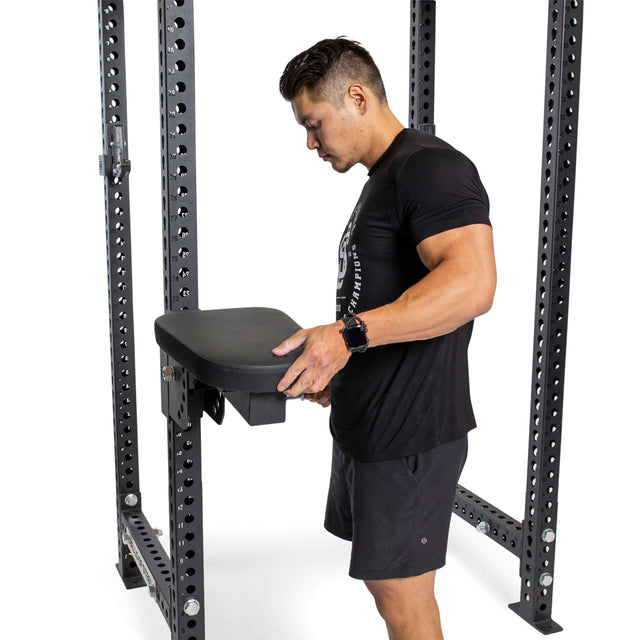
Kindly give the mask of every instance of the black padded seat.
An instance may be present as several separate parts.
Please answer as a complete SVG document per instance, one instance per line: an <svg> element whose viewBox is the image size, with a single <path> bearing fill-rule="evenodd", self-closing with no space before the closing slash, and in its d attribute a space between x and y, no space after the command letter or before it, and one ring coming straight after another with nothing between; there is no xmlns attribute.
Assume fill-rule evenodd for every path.
<svg viewBox="0 0 640 640"><path fill-rule="evenodd" d="M161 349L194 375L200 382L223 391L241 391L255 393L277 392L276 386L289 367L302 351L302 347L283 357L273 355L271 350L300 329L299 325L283 312L271 308L254 307L210 310L190 310L168 313L156 319L155 326L156 340Z"/></svg>

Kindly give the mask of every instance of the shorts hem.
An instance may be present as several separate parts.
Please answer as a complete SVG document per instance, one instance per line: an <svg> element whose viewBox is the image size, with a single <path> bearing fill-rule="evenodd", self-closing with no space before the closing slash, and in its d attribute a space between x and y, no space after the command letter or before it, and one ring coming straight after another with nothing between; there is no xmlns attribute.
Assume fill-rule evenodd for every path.
<svg viewBox="0 0 640 640"><path fill-rule="evenodd" d="M398 579L416 577L435 570L442 569L445 565L445 559L423 567L415 568L402 568L394 570L393 569L377 571L360 571L349 569L349 576L358 580L370 581L392 579Z"/></svg>
<svg viewBox="0 0 640 640"><path fill-rule="evenodd" d="M325 524L324 527L327 532L339 538L347 541L352 542L352 534L350 533L339 532L339 531L332 528Z"/></svg>

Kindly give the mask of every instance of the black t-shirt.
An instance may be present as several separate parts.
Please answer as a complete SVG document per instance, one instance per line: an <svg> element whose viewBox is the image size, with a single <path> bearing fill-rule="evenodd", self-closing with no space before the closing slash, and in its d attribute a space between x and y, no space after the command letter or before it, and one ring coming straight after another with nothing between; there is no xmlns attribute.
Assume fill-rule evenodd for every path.
<svg viewBox="0 0 640 640"><path fill-rule="evenodd" d="M405 128L395 139L372 169L340 242L336 318L351 312L357 314L392 302L428 273L417 252L416 246L426 238L451 229L478 223L489 224L489 201L476 169L468 158L435 136ZM470 399L467 354L473 323L469 322L451 333L433 339L380 346L352 355L345 368L335 375L331 384L331 434L346 454L361 461L379 461L411 455L462 437L476 425Z"/></svg>

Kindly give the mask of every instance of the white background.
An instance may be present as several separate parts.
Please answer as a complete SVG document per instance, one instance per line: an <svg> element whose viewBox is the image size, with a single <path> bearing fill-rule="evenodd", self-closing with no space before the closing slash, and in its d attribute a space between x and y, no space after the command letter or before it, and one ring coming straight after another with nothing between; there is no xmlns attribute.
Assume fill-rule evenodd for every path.
<svg viewBox="0 0 640 640"><path fill-rule="evenodd" d="M3 406L3 580L10 593L2 598L1 636L8 638L48 637L153 640L170 637L161 614L143 589L126 592L116 572L116 531L103 189L97 161L101 144L97 3L34 1L3 6L3 167L2 172L4 317ZM406 124L408 84L409 3L373 0L198 2L196 8L200 308L272 305L308 327L333 320L337 241L367 174L361 166L339 176L304 147L305 137L277 90L279 75L290 57L322 38L346 35L366 45L382 69L391 106ZM633 0L605 3L586 0L570 312L553 617L566 628L562 638L634 638L638 571L636 485L638 355L637 318L638 160L636 26L640 11ZM491 197L499 280L493 311L477 321L471 353L472 390L479 427L470 437L471 449L461 484L521 520L525 490L546 35L547 2L439 1L435 114L439 135L473 158ZM307 403L290 403L286 424L249 428L230 407L223 427L203 420L208 638L232 640L384 639L384 627L364 586L346 576L349 547L322 530L330 446L326 411ZM160 410L159 355L153 336L153 319L163 313L156 1L136 0L126 4L129 129L141 482L145 513L153 525L168 531L165 421ZM518 560L454 516L447 565L436 581L446 638L535 638L539 635L505 606L519 599Z"/></svg>

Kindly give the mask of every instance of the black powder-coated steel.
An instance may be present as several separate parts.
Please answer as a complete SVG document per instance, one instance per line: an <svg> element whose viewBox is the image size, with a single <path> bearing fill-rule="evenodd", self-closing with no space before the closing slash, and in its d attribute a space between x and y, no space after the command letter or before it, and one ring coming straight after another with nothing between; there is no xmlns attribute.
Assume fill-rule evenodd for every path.
<svg viewBox="0 0 640 640"><path fill-rule="evenodd" d="M170 521L171 585L171 640L205 640L204 554L203 549L201 458L201 430L200 419L203 412L198 409L192 413L189 398L185 407L188 418L186 427L179 426L172 418L168 419ZM184 607L194 600L198 602L198 612L189 616Z"/></svg>
<svg viewBox="0 0 640 640"><path fill-rule="evenodd" d="M522 523L491 504L475 495L462 486L458 484L454 506L454 512L469 523L477 528L484 523L486 532L481 527L480 531L511 552L520 557L522 549Z"/></svg>
<svg viewBox="0 0 640 640"><path fill-rule="evenodd" d="M126 157L126 124L127 118L124 19L122 3L98 0L100 47L103 149L100 161L101 172L104 176L107 248L112 386L118 524L122 513L133 509L124 501L136 499L135 508L140 509L141 499L139 481L133 309L132 264L132 251L131 247L128 162L126 170L118 170L115 163L117 142ZM119 524L118 544L119 554L118 570L127 587L143 586L144 582L126 547L122 542L122 531Z"/></svg>
<svg viewBox="0 0 640 640"><path fill-rule="evenodd" d="M544 128L542 159L542 177L533 357L530 432L523 528L523 550L520 569L521 583L520 601L509 606L544 634L560 631L561 627L551 619L557 521L559 470L568 319L570 267L575 185L583 11L583 0L550 0L549 7ZM543 540L544 531L553 533L553 541Z"/></svg>
<svg viewBox="0 0 640 640"><path fill-rule="evenodd" d="M459 485L453 512L475 526L484 521L489 525L487 535L520 557L521 600L508 606L544 635L561 631L562 627L551 619L557 523L557 509L563 397L568 320L569 286L576 162L583 9L583 0L549 0L544 126L543 133L542 176L534 336L530 429L524 518L522 522L515 521Z"/></svg>
<svg viewBox="0 0 640 640"><path fill-rule="evenodd" d="M411 19L409 99L409 127L435 134L434 113L435 41L436 13L436 0L411 0Z"/></svg>
<svg viewBox="0 0 640 640"><path fill-rule="evenodd" d="M164 312L198 308L196 166L196 144L193 0L158 0L159 29L160 99L161 126L164 286Z"/></svg>
<svg viewBox="0 0 640 640"><path fill-rule="evenodd" d="M171 563L169 558L158 538L156 531L152 528L144 514L140 511L134 511L121 514L121 529L127 531L131 534L133 541L143 558L144 563L152 575L155 582L156 588L151 594L162 612L168 624L170 624L170 608L171 596L170 591L172 579L171 574Z"/></svg>
<svg viewBox="0 0 640 640"><path fill-rule="evenodd" d="M164 278L164 313L198 309L195 91L194 54L194 23L193 0L158 0L161 129ZM162 401L168 424L171 581L171 606L170 627L172 640L205 640L205 628L200 421L203 412L204 390L194 390L195 382L190 373L161 352L162 366L173 365L177 375L176 380L163 388ZM190 602L196 613L189 613Z"/></svg>

